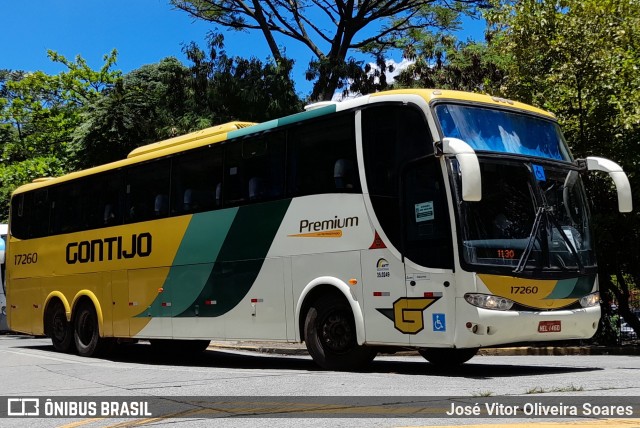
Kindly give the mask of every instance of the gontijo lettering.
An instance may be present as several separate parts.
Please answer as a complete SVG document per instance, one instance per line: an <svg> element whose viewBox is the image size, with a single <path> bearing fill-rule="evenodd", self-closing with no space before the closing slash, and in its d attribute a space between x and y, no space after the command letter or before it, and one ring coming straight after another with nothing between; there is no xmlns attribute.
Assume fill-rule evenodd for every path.
<svg viewBox="0 0 640 428"><path fill-rule="evenodd" d="M110 237L102 239L97 239L89 241L72 242L66 245L66 261L68 264L96 262L96 261L128 259L136 257L148 257L152 251L152 235L147 232L139 234L132 234L130 238L125 238L121 236Z"/></svg>

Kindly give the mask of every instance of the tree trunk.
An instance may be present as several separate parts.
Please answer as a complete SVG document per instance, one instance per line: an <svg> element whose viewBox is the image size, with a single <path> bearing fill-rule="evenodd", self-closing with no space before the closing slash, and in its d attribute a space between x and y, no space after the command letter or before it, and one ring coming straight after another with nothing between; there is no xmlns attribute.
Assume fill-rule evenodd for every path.
<svg viewBox="0 0 640 428"><path fill-rule="evenodd" d="M627 284L622 271L618 270L616 274L617 281L620 287L620 291L615 287L611 287L618 300L618 313L628 324L635 331L637 336L640 337L640 320L632 311L629 304L630 293L629 292L629 288Z"/></svg>

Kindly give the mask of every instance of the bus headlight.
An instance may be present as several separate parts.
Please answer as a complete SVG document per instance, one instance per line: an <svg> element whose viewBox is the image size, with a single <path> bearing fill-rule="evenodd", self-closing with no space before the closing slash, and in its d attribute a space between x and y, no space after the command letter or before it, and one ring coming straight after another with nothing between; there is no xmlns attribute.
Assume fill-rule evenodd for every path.
<svg viewBox="0 0 640 428"><path fill-rule="evenodd" d="M492 295L476 293L467 293L464 297L467 302L474 306L486 309L498 310L505 311L511 309L514 303L512 300L503 297Z"/></svg>
<svg viewBox="0 0 640 428"><path fill-rule="evenodd" d="M592 307L598 305L600 302L600 296L599 292L596 292L585 296L580 299L580 305L584 308Z"/></svg>

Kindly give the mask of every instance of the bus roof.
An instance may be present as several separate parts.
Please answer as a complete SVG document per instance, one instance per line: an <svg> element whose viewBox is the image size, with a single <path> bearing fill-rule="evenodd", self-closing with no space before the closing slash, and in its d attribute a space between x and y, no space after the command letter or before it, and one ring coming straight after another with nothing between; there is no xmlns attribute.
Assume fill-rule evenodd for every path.
<svg viewBox="0 0 640 428"><path fill-rule="evenodd" d="M371 94L371 97L395 95L418 95L425 99L430 104L437 101L455 101L482 104L488 106L500 107L520 110L526 112L544 116L550 119L556 120L556 116L548 111L519 102L499 97L484 94L451 90L429 89L400 89Z"/></svg>
<svg viewBox="0 0 640 428"><path fill-rule="evenodd" d="M555 119L554 115L541 109L522 103L482 94L448 90L428 89L400 89L381 92L363 96L341 102L318 104L303 112L261 123L235 121L136 148L125 159L68 174L55 178L37 179L16 189L14 194L36 189L43 188L77 178L117 169L133 164L195 148L279 127L344 110L350 109L365 105L381 96L390 97L397 96L398 100L404 100L408 98L417 96L422 98L429 104L439 101L457 101L513 109L544 116L550 119Z"/></svg>

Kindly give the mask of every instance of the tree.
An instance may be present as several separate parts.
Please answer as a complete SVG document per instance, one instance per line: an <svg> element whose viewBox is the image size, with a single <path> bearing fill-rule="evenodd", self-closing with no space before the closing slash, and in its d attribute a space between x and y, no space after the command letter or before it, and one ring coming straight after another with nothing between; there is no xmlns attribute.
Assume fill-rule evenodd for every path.
<svg viewBox="0 0 640 428"><path fill-rule="evenodd" d="M503 95L540 106L556 113L574 154L580 158L591 154L608 157L621 164L629 176L636 205L640 189L640 90L640 16L640 3L621 0L525 0L505 2L487 14L493 33L492 46L510 57L505 69L507 77L503 86ZM640 334L640 321L630 312L629 301L633 289L640 287L640 216L638 212L622 215L615 211L615 192L608 177L593 174L588 177L591 199L596 212L595 219L601 288L605 294L613 294L618 302L620 315Z"/></svg>
<svg viewBox="0 0 640 428"><path fill-rule="evenodd" d="M88 104L82 113L80 122L74 132L71 148L74 168L85 168L125 158L130 151L139 146L147 144L182 133L176 125L180 117L185 114L189 70L175 58L166 58L155 64L146 65L121 77L99 97Z"/></svg>
<svg viewBox="0 0 640 428"><path fill-rule="evenodd" d="M72 135L81 120L80 113L86 105L99 97L101 92L115 81L119 73L111 70L117 55L116 50L104 57L105 64L98 70L92 70L82 58L78 56L72 61L50 50L47 54L51 60L66 65L66 70L56 75L48 75L40 71L30 72L4 70L0 72L0 139L2 162L0 169L0 218L6 221L8 214L8 203L11 192L20 185L39 177L57 175L69 170L69 154L68 150Z"/></svg>
<svg viewBox="0 0 640 428"><path fill-rule="evenodd" d="M223 36L210 33L207 51L202 50L194 42L185 46L184 51L191 63L188 67L173 57L166 58L155 64L146 65L125 75L86 107L82 114L82 120L74 133L72 148L76 167L88 167L124 158L130 151L136 147L197 130L235 120L260 122L300 111L302 103L295 93L290 75L292 63L283 61L281 65L269 63L265 64L255 59L229 58L224 51Z"/></svg>
<svg viewBox="0 0 640 428"><path fill-rule="evenodd" d="M306 77L316 79L310 99L325 100L331 99L336 89L345 84L355 66L362 64L348 57L349 51L356 50L366 53L374 53L378 59L385 50L396 47L396 43L414 31L421 31L426 28L446 26L451 12L475 13L475 7L486 5L487 0L460 0L452 2L447 0L352 0L332 2L324 0L291 0L286 2L277 0L253 0L249 2L241 0L170 0L174 6L198 18L212 22L222 27L240 31L256 30L261 32L276 63L280 65L285 59L284 48L278 45L277 37L281 37L301 43L309 50L313 59Z"/></svg>
<svg viewBox="0 0 640 428"><path fill-rule="evenodd" d="M464 42L458 41L454 35L439 32L419 34L404 47L404 56L414 62L400 73L395 80L395 86L408 87L421 87L459 90L475 92L497 92L506 78L503 65L506 59L502 52L497 51L485 43L468 40Z"/></svg>

